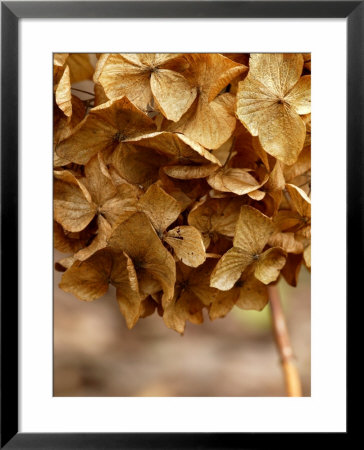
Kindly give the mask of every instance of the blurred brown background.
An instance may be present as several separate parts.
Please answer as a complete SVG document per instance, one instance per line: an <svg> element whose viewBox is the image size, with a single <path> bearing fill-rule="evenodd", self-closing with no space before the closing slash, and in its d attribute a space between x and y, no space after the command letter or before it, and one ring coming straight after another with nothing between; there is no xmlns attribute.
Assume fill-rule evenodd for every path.
<svg viewBox="0 0 364 450"><path fill-rule="evenodd" d="M140 319L133 330L127 330L112 290L103 298L89 303L81 301L58 289L61 273L55 272L54 309L54 396L285 396L283 376L271 329L269 306L261 312L245 311L236 308L225 318L210 322L206 316L204 325L197 326L188 323L183 337L165 326L161 317L156 314L145 319ZM303 394L310 397L310 274L302 267L298 288L291 288L282 280L279 287L288 323L291 339L303 385ZM55 260L61 259L63 255L55 251Z"/></svg>

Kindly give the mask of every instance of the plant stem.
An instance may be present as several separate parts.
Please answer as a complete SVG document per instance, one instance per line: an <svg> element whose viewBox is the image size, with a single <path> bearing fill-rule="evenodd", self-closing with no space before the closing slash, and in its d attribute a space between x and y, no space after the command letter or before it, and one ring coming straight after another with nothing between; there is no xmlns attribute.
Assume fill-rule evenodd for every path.
<svg viewBox="0 0 364 450"><path fill-rule="evenodd" d="M83 93L87 94L93 97L95 97L95 94L92 93L87 91L72 87L71 90L73 90Z"/></svg>
<svg viewBox="0 0 364 450"><path fill-rule="evenodd" d="M289 336L286 322L280 299L279 292L277 286L268 286L273 330L276 343L281 359L285 381L287 396L292 397L302 397L302 392L301 383L298 371L295 362Z"/></svg>

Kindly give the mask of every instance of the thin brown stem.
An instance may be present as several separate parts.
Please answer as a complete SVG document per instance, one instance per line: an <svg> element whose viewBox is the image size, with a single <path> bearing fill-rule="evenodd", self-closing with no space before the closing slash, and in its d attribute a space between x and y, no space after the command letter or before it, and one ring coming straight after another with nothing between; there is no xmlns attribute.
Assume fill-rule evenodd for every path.
<svg viewBox="0 0 364 450"><path fill-rule="evenodd" d="M295 362L288 332L288 330L284 314L282 307L278 290L276 286L269 286L268 288L269 292L270 304L274 336L281 360L284 374L287 396L292 397L302 397L302 392L301 383L298 371Z"/></svg>
<svg viewBox="0 0 364 450"><path fill-rule="evenodd" d="M76 91L87 94L93 97L95 97L95 94L88 91L83 90L76 88L72 87L71 89L75 91Z"/></svg>

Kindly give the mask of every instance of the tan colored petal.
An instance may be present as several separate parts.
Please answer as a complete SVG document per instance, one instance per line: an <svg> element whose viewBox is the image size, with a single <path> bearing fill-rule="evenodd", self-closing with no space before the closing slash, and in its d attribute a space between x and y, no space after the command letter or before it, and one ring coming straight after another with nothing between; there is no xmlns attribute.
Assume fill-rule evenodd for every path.
<svg viewBox="0 0 364 450"><path fill-rule="evenodd" d="M298 157L296 163L291 166L284 166L284 175L286 182L290 183L296 177L301 175L310 170L311 166L311 148L308 146L303 148Z"/></svg>
<svg viewBox="0 0 364 450"><path fill-rule="evenodd" d="M55 270L60 272L64 272L71 267L75 260L74 256L71 256L64 258L59 261L55 263Z"/></svg>
<svg viewBox="0 0 364 450"><path fill-rule="evenodd" d="M238 195L242 195L250 193L258 189L267 182L268 176L265 177L261 183L259 182L251 175L249 170L236 168L229 168L227 169L223 169L215 174L211 175L208 179L209 184L215 189L224 192L232 192Z"/></svg>
<svg viewBox="0 0 364 450"><path fill-rule="evenodd" d="M63 253L74 253L83 248L86 244L90 237L87 232L76 233L68 232L63 229L61 225L54 221L54 234L53 232L54 240L54 247L59 251Z"/></svg>
<svg viewBox="0 0 364 450"><path fill-rule="evenodd" d="M188 180L193 179L198 179L207 177L217 170L219 166L215 164L206 164L198 166L184 165L186 166L179 165L167 166L163 168L164 172L169 176L173 178Z"/></svg>
<svg viewBox="0 0 364 450"><path fill-rule="evenodd" d="M124 317L128 328L131 329L135 325L139 318L141 303L141 298L139 294L137 275L132 261L127 254L124 253L124 258L120 257L114 257L113 261L113 265L111 273L112 284L116 287L116 296L120 310Z"/></svg>
<svg viewBox="0 0 364 450"><path fill-rule="evenodd" d="M271 156L267 154L267 153L263 148L260 142L258 137L254 136L252 138L252 146L254 150L260 159L263 163L265 168L269 171L270 169L269 157Z"/></svg>
<svg viewBox="0 0 364 450"><path fill-rule="evenodd" d="M148 106L151 102L152 98L152 94L149 81L150 73L142 64L138 56L132 61L131 55L109 54L106 60L101 60L102 68L98 77L98 81L102 86L107 96L112 99L125 95L139 108L146 111Z"/></svg>
<svg viewBox="0 0 364 450"><path fill-rule="evenodd" d="M102 251L90 257L86 262L75 261L72 265L63 275L59 287L66 292L71 293L81 300L87 301L91 301L101 297L108 291L109 278L112 266L112 260L109 253Z"/></svg>
<svg viewBox="0 0 364 450"><path fill-rule="evenodd" d="M165 236L164 239L173 249L178 259L185 264L191 267L198 267L206 260L205 249L201 234L197 229L191 226L180 226L168 231Z"/></svg>
<svg viewBox="0 0 364 450"><path fill-rule="evenodd" d="M138 205L138 209L146 214L157 232L157 233L162 234L167 228L170 225L177 219L182 210L181 206L173 197L168 194L156 183L149 187L149 188L145 194L140 199Z"/></svg>
<svg viewBox="0 0 364 450"><path fill-rule="evenodd" d="M74 255L76 259L82 261L86 260L99 250L103 249L107 247L107 241L111 234L111 226L107 220L103 216L99 215L97 218L97 231L96 235L90 244L81 249Z"/></svg>
<svg viewBox="0 0 364 450"><path fill-rule="evenodd" d="M117 190L112 181L110 176L107 171L107 170L99 156L95 154L85 166L85 176L86 178L83 182L89 191L94 202L96 204L99 206L103 205L106 201L113 197L117 194Z"/></svg>
<svg viewBox="0 0 364 450"><path fill-rule="evenodd" d="M68 66L66 66L64 71L55 89L55 96L56 102L58 106L63 112L67 117L71 117L72 113L72 99L71 90L70 71Z"/></svg>
<svg viewBox="0 0 364 450"><path fill-rule="evenodd" d="M55 66L59 67L63 67L69 55L68 53L54 53L53 56L53 62Z"/></svg>
<svg viewBox="0 0 364 450"><path fill-rule="evenodd" d="M101 105L110 101L109 96L108 98L102 86L98 84L95 84L94 87L95 98L94 99L94 105L95 107Z"/></svg>
<svg viewBox="0 0 364 450"><path fill-rule="evenodd" d="M220 95L210 102L204 97L198 96L194 103L184 116L178 122L169 124L167 130L172 131L179 132L184 134L208 149L217 149L226 141L230 138L235 128L236 122L233 109L235 97L228 93Z"/></svg>
<svg viewBox="0 0 364 450"><path fill-rule="evenodd" d="M122 143L114 150L112 157L112 163L118 174L130 183L143 186L148 187L153 183L158 180L160 167L165 165L169 162L167 156L161 155L150 149L137 146L130 143Z"/></svg>
<svg viewBox="0 0 364 450"><path fill-rule="evenodd" d="M163 319L168 328L174 329L176 331L181 334L183 334L185 329L186 321L188 320L192 323L197 324L201 324L203 321L203 317L202 310L204 306L198 299L194 297L187 293L183 293L175 302L167 306L164 310Z"/></svg>
<svg viewBox="0 0 364 450"><path fill-rule="evenodd" d="M288 165L291 165L295 163L303 147L306 134L306 128L303 121L291 107L286 104L276 103L269 108L266 114L264 124L259 127L259 139L266 152Z"/></svg>
<svg viewBox="0 0 364 450"><path fill-rule="evenodd" d="M141 318L145 318L153 314L154 313L157 306L157 303L151 298L153 297L148 297L141 302L140 312L140 316Z"/></svg>
<svg viewBox="0 0 364 450"><path fill-rule="evenodd" d="M216 261L212 259L207 259L204 263L197 268L193 268L186 278L188 282L188 288L189 292L191 292L206 306L210 305L221 291L210 286L210 280L211 274L216 265ZM180 266L183 264L179 264L179 268Z"/></svg>
<svg viewBox="0 0 364 450"><path fill-rule="evenodd" d="M160 110L166 118L175 122L179 120L183 114L187 111L192 104L196 96L197 92L196 88L191 86L184 76L172 70L160 69L152 73L150 80L152 92Z"/></svg>
<svg viewBox="0 0 364 450"><path fill-rule="evenodd" d="M286 252L279 247L269 249L262 254L260 256L256 263L254 273L255 277L263 283L268 284L274 281L279 277L280 271L284 266L286 262Z"/></svg>
<svg viewBox="0 0 364 450"><path fill-rule="evenodd" d="M225 87L229 84L231 80L247 70L246 66L237 63L219 54L199 53L201 54L188 54L185 56L189 66L185 76L187 77L194 86L198 87L200 92L207 97L208 101L211 102L221 91Z"/></svg>
<svg viewBox="0 0 364 450"><path fill-rule="evenodd" d="M70 69L70 73L71 83L79 82L85 80L91 80L93 76L94 69L90 61L89 53L71 53L67 59L67 63Z"/></svg>
<svg viewBox="0 0 364 450"><path fill-rule="evenodd" d="M83 230L92 220L96 212L96 207L92 202L90 198L82 187L81 183L68 171L55 172L58 178L54 179L54 217L56 221L62 225L65 230L73 232L77 232Z"/></svg>
<svg viewBox="0 0 364 450"><path fill-rule="evenodd" d="M198 229L202 233L212 234L215 233L226 236L233 237L235 232L236 223L240 213L240 208L243 203L241 199L235 198L228 198L226 199L208 199L195 206L190 212L188 218L188 223Z"/></svg>
<svg viewBox="0 0 364 450"><path fill-rule="evenodd" d="M307 267L308 268L310 269L311 267L311 244L305 248L305 249L303 253L304 260Z"/></svg>
<svg viewBox="0 0 364 450"><path fill-rule="evenodd" d="M219 291L219 292L214 300L211 304L209 308L209 317L211 321L221 318L225 317L231 310L233 308L238 297L239 292L237 288L233 288L228 291Z"/></svg>
<svg viewBox="0 0 364 450"><path fill-rule="evenodd" d="M260 201L265 198L266 193L264 191L256 190L248 193L248 196L254 200L259 201Z"/></svg>
<svg viewBox="0 0 364 450"><path fill-rule="evenodd" d="M289 253L287 257L286 263L281 272L284 278L289 285L295 287L297 286L299 275L302 264L303 258L302 254L293 254Z"/></svg>
<svg viewBox="0 0 364 450"><path fill-rule="evenodd" d="M176 179L172 180L169 176L167 176L162 167L159 172L159 177L160 186L170 195L178 201L181 206L182 210L184 210L190 206L196 196L193 187L193 183L188 182L188 186L189 188L187 192L191 194L191 198L185 191L185 185L180 186L180 183Z"/></svg>
<svg viewBox="0 0 364 450"><path fill-rule="evenodd" d="M239 119L245 126L253 136L258 136L261 123L264 126L266 120L272 115L271 110L277 101L276 97L272 95L271 91L265 86L257 80L250 76L249 76L239 84L237 95L237 99L236 112Z"/></svg>
<svg viewBox="0 0 364 450"><path fill-rule="evenodd" d="M267 304L269 299L266 285L259 281L253 274L249 274L247 277L243 277L239 284L239 295L236 304L240 309L247 310L255 310L259 311L263 309Z"/></svg>
<svg viewBox="0 0 364 450"><path fill-rule="evenodd" d="M288 210L279 210L273 219L274 224L277 230L282 231L292 231L296 229L302 222L301 217L296 211Z"/></svg>
<svg viewBox="0 0 364 450"><path fill-rule="evenodd" d="M280 247L288 253L294 253L298 254L303 252L303 244L299 241L295 239L294 233L290 232L283 233L279 232L271 236L268 242L269 245L273 247Z"/></svg>
<svg viewBox="0 0 364 450"><path fill-rule="evenodd" d="M299 81L293 88L286 96L285 99L295 110L299 115L305 114L309 114L311 111L311 78L310 74L305 76L301 77Z"/></svg>
<svg viewBox="0 0 364 450"><path fill-rule="evenodd" d="M283 174L282 165L278 159L275 164L273 169L269 175L269 179L265 185L265 189L268 191L280 191L284 189L285 187L285 179Z"/></svg>
<svg viewBox="0 0 364 450"><path fill-rule="evenodd" d="M266 216L256 209L247 205L241 207L239 218L236 226L236 230L234 238L234 246L239 248L253 256L261 253L269 238L274 233L274 227L272 221Z"/></svg>
<svg viewBox="0 0 364 450"><path fill-rule="evenodd" d="M158 293L162 291L162 287L159 281L154 278L153 275L143 268L138 268L138 272L139 292L142 299L146 299L149 295L154 296Z"/></svg>
<svg viewBox="0 0 364 450"><path fill-rule="evenodd" d="M242 273L253 261L252 256L248 253L238 248L233 247L224 254L217 264L211 275L210 286L221 290L226 291L232 288L237 280L239 279Z"/></svg>
<svg viewBox="0 0 364 450"><path fill-rule="evenodd" d="M303 217L307 217L307 218L311 217L311 201L304 191L300 188L292 184L286 184L286 188L292 200L294 206L298 213Z"/></svg>
<svg viewBox="0 0 364 450"><path fill-rule="evenodd" d="M152 133L129 139L129 141L144 147L150 148L161 154L168 156L173 161L203 163L210 162L214 164L220 165L220 162L208 151L199 144L188 137L177 133L163 131L165 132L160 132Z"/></svg>
<svg viewBox="0 0 364 450"><path fill-rule="evenodd" d="M174 286L176 275L175 262L172 256L161 243L148 218L144 213L138 212L116 227L109 241L109 245L125 252L133 261L136 270L142 268L149 272L156 279L160 282L164 292L163 299L163 304L167 304L173 298Z"/></svg>
<svg viewBox="0 0 364 450"><path fill-rule="evenodd" d="M267 53L265 54L251 54L249 64L249 76L253 77L269 89L272 94L283 98L295 85L298 81L301 75L304 61L302 55L298 53Z"/></svg>

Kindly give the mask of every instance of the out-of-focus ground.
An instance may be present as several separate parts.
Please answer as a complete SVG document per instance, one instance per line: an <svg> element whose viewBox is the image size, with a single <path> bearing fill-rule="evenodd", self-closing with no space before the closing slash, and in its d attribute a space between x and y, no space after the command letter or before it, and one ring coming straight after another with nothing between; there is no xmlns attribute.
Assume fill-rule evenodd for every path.
<svg viewBox="0 0 364 450"><path fill-rule="evenodd" d="M212 322L206 317L205 323L199 326L188 323L183 337L166 327L157 313L139 321L133 330L128 330L120 313L112 290L106 296L93 302L83 302L57 288L62 275L56 271L54 297L54 396L285 396L282 371L271 330L269 306L262 312L245 311L235 308L227 317ZM293 346L303 384L303 394L310 397L310 274L302 267L298 287L291 288L282 280L279 285ZM56 258L61 259L61 254L56 252Z"/></svg>

